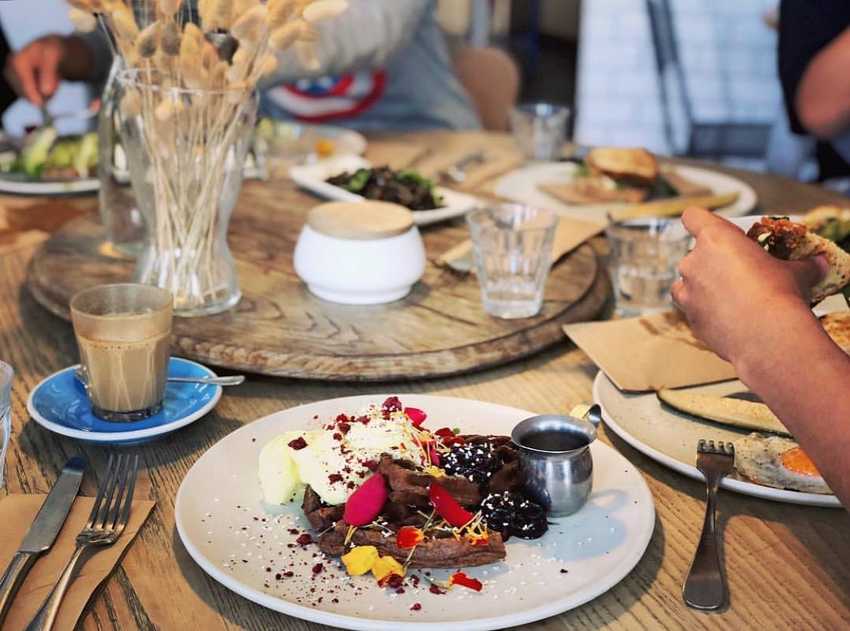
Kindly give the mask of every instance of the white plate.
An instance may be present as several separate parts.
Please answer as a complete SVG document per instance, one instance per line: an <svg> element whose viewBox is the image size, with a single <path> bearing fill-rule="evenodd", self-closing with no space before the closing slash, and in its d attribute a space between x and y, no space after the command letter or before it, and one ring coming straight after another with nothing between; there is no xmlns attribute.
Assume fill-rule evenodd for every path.
<svg viewBox="0 0 850 631"><path fill-rule="evenodd" d="M92 193L99 191L99 180L95 178L89 178L66 181L34 181L4 177L0 174L0 193L18 195L43 195L47 196L58 195Z"/></svg>
<svg viewBox="0 0 850 631"><path fill-rule="evenodd" d="M176 501L176 521L179 534L190 555L214 579L248 599L275 610L310 621L352 629L393 630L404 628L429 629L434 631L492 629L528 623L574 608L609 590L630 572L643 555L654 529L654 501L642 477L628 461L610 447L596 441L592 447L595 466L594 490L587 506L573 516L554 520L546 536L536 541L509 540L505 562L464 570L486 583L481 594L459 587L444 595L430 594L424 581L400 595L378 588L371 577L346 578L336 562L315 558L316 546L287 548L297 536L289 533L289 528L306 529L306 521L298 505L289 505L273 518L264 513L257 478L257 459L262 446L280 432L308 427L343 411L356 412L370 403L381 403L387 396L371 395L319 402L281 411L237 430L212 447L194 465L181 484ZM438 396L404 395L403 402L427 411L429 427L459 426L463 432L509 434L514 425L533 413L494 404ZM275 580L274 574L295 564L293 578ZM324 581L313 579L311 568L322 561ZM445 571L431 571L438 581L449 574ZM420 612L409 609L416 602L421 603Z"/></svg>
<svg viewBox="0 0 850 631"><path fill-rule="evenodd" d="M496 183L495 192L499 196L529 205L552 209L565 216L587 220L607 223L605 217L606 211L623 204L604 204L572 205L562 202L538 189L539 184L571 180L578 166L571 162L537 162L503 175ZM717 195L737 191L739 196L735 203L717 210L718 214L729 217L744 215L755 207L757 200L756 192L746 183L736 178L707 169L687 166L676 166L675 170L684 177L693 182L708 187Z"/></svg>
<svg viewBox="0 0 850 631"><path fill-rule="evenodd" d="M270 144L268 157L273 158L279 157L283 158L302 157L315 158L315 144L321 140L330 140L334 146L333 155L342 155L347 154L362 155L367 147L367 140L361 133L342 127L330 125L316 125L304 124L286 121L273 121L275 125L274 136L266 141Z"/></svg>
<svg viewBox="0 0 850 631"><path fill-rule="evenodd" d="M366 159L352 155L332 157L309 165L300 165L292 167L289 172L293 180L300 186L323 198L338 201L364 201L363 197L326 182L327 179L346 171L352 171L362 168L368 168L372 165ZM431 224L462 216L477 206L479 200L473 196L437 186L436 191L444 201L444 207L432 210L412 211L415 223L422 226Z"/></svg>
<svg viewBox="0 0 850 631"><path fill-rule="evenodd" d="M674 412L670 408L662 406L655 393L641 394L628 394L621 392L600 370L593 384L593 400L602 406L604 420L607 426L634 448L667 467L694 479L703 480L703 475L695 468L696 446L700 438L728 441L733 441L752 432L745 430L736 430L730 427L698 419L688 415ZM841 508L841 504L834 495L824 495L772 488L732 477L727 477L720 483L723 488L748 495L776 501L816 506ZM738 380L692 388L694 392L721 396L747 390L746 386Z"/></svg>

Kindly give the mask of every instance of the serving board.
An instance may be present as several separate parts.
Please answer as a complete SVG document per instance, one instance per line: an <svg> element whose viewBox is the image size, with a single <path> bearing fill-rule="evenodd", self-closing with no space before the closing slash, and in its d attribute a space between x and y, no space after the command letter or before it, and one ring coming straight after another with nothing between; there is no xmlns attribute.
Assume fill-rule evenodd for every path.
<svg viewBox="0 0 850 631"><path fill-rule="evenodd" d="M307 211L319 201L296 189L289 181L246 182L230 227L229 240L237 265L243 297L235 309L222 314L192 319L175 318L173 353L195 360L231 369L285 377L348 381L377 381L449 375L501 364L529 355L563 339L560 327L566 323L594 318L610 294L607 278L591 246L582 245L554 266L547 283L543 312L532 319L500 320L487 315L482 306L476 276L458 274L429 263L424 276L405 299L391 304L365 307L330 304L311 295L294 272L291 256ZM104 245L104 230L91 215L69 222L41 246L31 261L26 285L39 303L62 318L69 319L68 302L76 291L99 283L126 282L132 277L133 261L111 257ZM433 259L468 235L463 221L422 230L429 259Z"/></svg>

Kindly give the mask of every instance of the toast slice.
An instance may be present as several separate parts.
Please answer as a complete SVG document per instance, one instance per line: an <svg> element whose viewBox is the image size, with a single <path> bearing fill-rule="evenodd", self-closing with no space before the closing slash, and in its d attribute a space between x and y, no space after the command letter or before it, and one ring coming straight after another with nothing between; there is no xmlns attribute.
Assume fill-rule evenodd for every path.
<svg viewBox="0 0 850 631"><path fill-rule="evenodd" d="M786 260L799 260L824 255L828 263L828 271L822 280L812 288L812 302L816 303L833 294L839 293L850 281L850 254L841 249L837 244L814 233L805 225L793 222L786 217L764 217L750 228L747 235L775 257Z"/></svg>
<svg viewBox="0 0 850 631"><path fill-rule="evenodd" d="M585 163L592 173L606 175L620 182L633 184L639 186L650 186L654 184L659 174L659 166L653 154L642 148L595 148L588 153Z"/></svg>

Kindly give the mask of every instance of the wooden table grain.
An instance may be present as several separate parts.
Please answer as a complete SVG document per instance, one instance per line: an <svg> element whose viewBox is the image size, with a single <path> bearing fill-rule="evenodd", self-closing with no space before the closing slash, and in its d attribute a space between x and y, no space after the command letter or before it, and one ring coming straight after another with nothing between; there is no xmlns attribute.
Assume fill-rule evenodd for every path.
<svg viewBox="0 0 850 631"><path fill-rule="evenodd" d="M703 517L703 486L654 463L603 429L600 440L613 445L642 471L656 500L657 516L655 532L643 558L629 576L609 592L574 610L523 628L532 629L834 629L850 627L850 519L845 511L778 504L721 491L720 512L731 597L730 607L719 613L699 613L685 607L680 596L681 584L693 552ZM565 342L537 356L502 367L465 376L392 385L327 383L258 377L225 392L214 413L159 442L134 448L145 464L140 491L158 502L154 512L119 568L96 595L79 627L86 630L175 629L283 629L303 631L322 627L272 612L247 601L210 580L190 559L176 535L173 500L183 476L203 452L234 429L283 408L327 398L359 394L421 392L478 399L544 412L561 412L590 399L595 366L580 350ZM18 247L0 251L0 350L2 357L17 369L13 392L13 436L7 462L8 492L22 493L46 492L68 456L82 452L91 460L93 475L87 475L82 493L93 494L110 449L81 444L47 432L28 419L25 404L29 391L47 375L78 360L70 325L41 308L22 287L34 245L24 238ZM729 171L754 185L765 211L794 211L843 199L827 191L771 176ZM440 134L412 138L439 146ZM470 144L487 141L470 135Z"/></svg>

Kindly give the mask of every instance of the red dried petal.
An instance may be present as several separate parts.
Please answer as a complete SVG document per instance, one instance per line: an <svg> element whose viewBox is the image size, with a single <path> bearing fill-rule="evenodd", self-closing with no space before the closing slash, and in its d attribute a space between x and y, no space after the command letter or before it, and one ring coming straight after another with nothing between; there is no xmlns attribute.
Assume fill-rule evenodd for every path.
<svg viewBox="0 0 850 631"><path fill-rule="evenodd" d="M404 408L404 413L415 427L420 427L424 422L427 418L427 414L422 410L417 408L409 407Z"/></svg>
<svg viewBox="0 0 850 631"><path fill-rule="evenodd" d="M480 592L483 587L482 583L476 579L468 576L463 572L457 572L451 576L449 581L451 585L460 585L474 590Z"/></svg>
<svg viewBox="0 0 850 631"><path fill-rule="evenodd" d="M348 499L345 505L343 520L348 524L354 526L362 526L370 523L379 515L388 495L384 476L379 473L375 473L366 480Z"/></svg>
<svg viewBox="0 0 850 631"><path fill-rule="evenodd" d="M432 482L429 491L429 499L439 515L451 525L455 527L460 527L470 522L475 515L465 510L449 492L437 482Z"/></svg>
<svg viewBox="0 0 850 631"><path fill-rule="evenodd" d="M303 435L289 442L288 446L294 450L299 450L307 447L307 443L303 437Z"/></svg>
<svg viewBox="0 0 850 631"><path fill-rule="evenodd" d="M404 526L397 531L396 542L399 547L403 549L409 549L413 548L424 540L424 533L420 529L413 526Z"/></svg>

